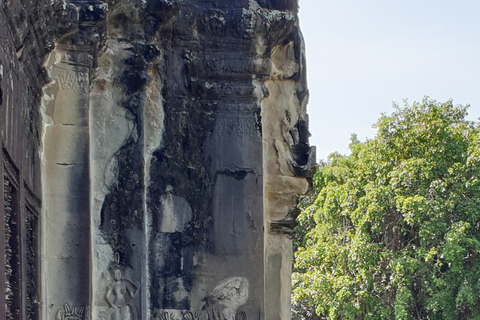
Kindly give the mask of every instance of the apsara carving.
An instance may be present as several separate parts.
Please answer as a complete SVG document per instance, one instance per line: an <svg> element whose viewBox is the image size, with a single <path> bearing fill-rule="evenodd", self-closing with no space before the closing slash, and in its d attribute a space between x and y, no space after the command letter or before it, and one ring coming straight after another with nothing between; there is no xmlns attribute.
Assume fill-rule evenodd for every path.
<svg viewBox="0 0 480 320"><path fill-rule="evenodd" d="M114 256L114 263L112 266L113 281L107 288L106 296L105 297L110 306L110 312L111 310L110 319L113 320L137 320L137 316L135 308L131 302L136 296L138 292L139 285L124 277L124 271L125 267L120 263L120 257L117 251Z"/></svg>

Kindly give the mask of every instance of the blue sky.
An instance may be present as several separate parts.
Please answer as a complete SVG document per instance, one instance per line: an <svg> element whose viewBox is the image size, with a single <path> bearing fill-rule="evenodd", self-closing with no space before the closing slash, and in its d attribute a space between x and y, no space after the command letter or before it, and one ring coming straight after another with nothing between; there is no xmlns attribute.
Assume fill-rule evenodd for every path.
<svg viewBox="0 0 480 320"><path fill-rule="evenodd" d="M311 145L317 145L317 159L326 159L328 154L335 151L346 154L351 133L356 133L361 141L374 136L375 132L371 127L382 112L392 112L392 100L402 105L405 98L410 102L419 101L426 95L439 101L445 101L452 97L455 104L470 104L469 119L476 120L480 115L480 0L300 0L300 19L307 50L307 69L310 94L308 109L310 116Z"/></svg>

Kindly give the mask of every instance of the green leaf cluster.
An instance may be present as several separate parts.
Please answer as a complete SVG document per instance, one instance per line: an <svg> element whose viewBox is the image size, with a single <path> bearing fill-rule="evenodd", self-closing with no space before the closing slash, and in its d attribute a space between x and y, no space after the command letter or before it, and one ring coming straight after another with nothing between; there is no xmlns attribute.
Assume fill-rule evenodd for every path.
<svg viewBox="0 0 480 320"><path fill-rule="evenodd" d="M351 156L331 154L327 163L321 164L314 177L315 196L308 201L298 219L299 223L296 245L292 297L295 316L311 312L314 319L480 319L480 131L477 125L466 120L467 107L453 105L451 100L443 104L425 98L422 102L396 109L390 116L382 115L376 124L377 132L375 138L362 143L354 135L350 144Z"/></svg>

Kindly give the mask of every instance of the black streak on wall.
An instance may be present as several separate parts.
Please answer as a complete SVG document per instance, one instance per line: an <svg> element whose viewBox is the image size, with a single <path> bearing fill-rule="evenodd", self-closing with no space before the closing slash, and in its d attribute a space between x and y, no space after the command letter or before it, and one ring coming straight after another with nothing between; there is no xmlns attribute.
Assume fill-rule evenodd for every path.
<svg viewBox="0 0 480 320"><path fill-rule="evenodd" d="M101 212L101 229L104 233L105 237L114 251L120 253L121 261L131 267L132 251L136 244L126 233L130 229L135 229L143 233L144 226L143 197L144 186L143 181L144 174L143 157L143 106L145 102L145 87L150 80L147 71L150 62L158 55L158 51L154 46L133 42L131 46L132 55L123 61L124 70L119 78L113 81L122 88L125 95L121 105L127 110L126 117L134 124L134 128L125 143L115 155L118 165L118 182L112 186L110 192L106 195Z"/></svg>

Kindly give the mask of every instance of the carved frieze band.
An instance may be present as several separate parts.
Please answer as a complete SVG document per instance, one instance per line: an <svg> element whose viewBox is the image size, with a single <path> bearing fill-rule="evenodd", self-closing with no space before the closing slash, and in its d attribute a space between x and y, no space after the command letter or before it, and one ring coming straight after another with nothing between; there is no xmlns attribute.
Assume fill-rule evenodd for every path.
<svg viewBox="0 0 480 320"><path fill-rule="evenodd" d="M256 133L256 124L252 118L221 118L217 120L216 124L218 132L223 136L228 136L235 135L240 138L248 136L254 136Z"/></svg>
<svg viewBox="0 0 480 320"><path fill-rule="evenodd" d="M251 103L244 103L246 104L238 103L222 103L218 104L215 106L215 110L222 112L230 112L235 113L233 112L244 113L250 113L254 111L255 105L253 102Z"/></svg>
<svg viewBox="0 0 480 320"><path fill-rule="evenodd" d="M253 70L253 65L250 61L246 60L236 59L238 60L228 59L223 59L215 57L206 57L207 61L206 64L207 72L211 73L215 75L222 74L222 73L226 75L233 74L246 74L251 77Z"/></svg>
<svg viewBox="0 0 480 320"><path fill-rule="evenodd" d="M86 53L70 52L66 52L62 57L62 62L70 65L77 66L81 66L89 68L93 63L93 59L92 55Z"/></svg>
<svg viewBox="0 0 480 320"><path fill-rule="evenodd" d="M230 277L220 282L204 300L207 304L200 310L195 311L177 310L158 310L156 317L150 320L248 320L249 318L246 311L242 310L249 297L249 282L247 278L243 277Z"/></svg>

